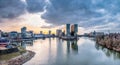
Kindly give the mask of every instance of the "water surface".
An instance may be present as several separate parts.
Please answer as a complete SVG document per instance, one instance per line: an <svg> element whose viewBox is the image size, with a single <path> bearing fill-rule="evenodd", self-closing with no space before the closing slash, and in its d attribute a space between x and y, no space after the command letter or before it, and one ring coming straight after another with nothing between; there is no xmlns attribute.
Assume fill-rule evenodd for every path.
<svg viewBox="0 0 120 65"><path fill-rule="evenodd" d="M77 41L64 41L60 39L54 38L55 39L51 38L51 39L49 38L44 40L40 39L33 41L33 44L30 45L25 48L28 50L30 50L35 52L36 54L32 59L24 64L25 65L120 65L120 54L114 51L109 50L100 46L95 43L94 39L90 38L83 37L81 38Z"/></svg>

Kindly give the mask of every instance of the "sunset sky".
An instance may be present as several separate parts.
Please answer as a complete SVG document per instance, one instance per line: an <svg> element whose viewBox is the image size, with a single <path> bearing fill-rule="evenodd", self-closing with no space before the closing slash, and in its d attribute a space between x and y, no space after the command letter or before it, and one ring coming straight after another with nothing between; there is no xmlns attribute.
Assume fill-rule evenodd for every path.
<svg viewBox="0 0 120 65"><path fill-rule="evenodd" d="M29 29L27 30L32 30L36 33L39 33L40 30L44 31L53 30L51 31L55 32L55 30L59 28L62 29L66 23L74 24L74 23L79 25L79 32L82 33L96 30L97 31L102 31L107 32L108 30L116 32L119 32L120 30L120 0L0 0L0 30L7 31L20 31L20 28L24 26L25 26Z"/></svg>

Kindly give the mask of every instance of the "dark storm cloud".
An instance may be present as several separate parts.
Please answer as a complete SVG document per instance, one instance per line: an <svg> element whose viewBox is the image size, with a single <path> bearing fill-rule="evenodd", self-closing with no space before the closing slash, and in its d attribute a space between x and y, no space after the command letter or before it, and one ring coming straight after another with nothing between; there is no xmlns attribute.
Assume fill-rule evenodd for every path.
<svg viewBox="0 0 120 65"><path fill-rule="evenodd" d="M91 2L88 0L86 0L86 3L83 2L85 1L77 0L50 0L51 4L48 4L50 5L46 8L47 10L47 12L42 16L45 20L46 19L47 22L49 23L53 22L51 23L57 24L72 23L72 22L77 23L81 20L87 19L83 17L87 17L94 16L93 12L94 13L95 12L90 11L89 7L87 7L87 4Z"/></svg>
<svg viewBox="0 0 120 65"><path fill-rule="evenodd" d="M67 23L77 23L81 26L86 27L93 27L99 25L107 25L109 23L113 22L113 23L115 22L119 24L120 20L117 19L119 18L115 16L120 15L120 3L119 5L120 1L118 0L113 0L115 1L111 0L50 0L50 2L46 8L46 14L45 12L42 16L42 18L46 20L47 23L51 23L57 25L61 25Z"/></svg>
<svg viewBox="0 0 120 65"><path fill-rule="evenodd" d="M0 19L5 18L13 18L18 16L24 13L25 8L25 4L20 0L0 0Z"/></svg>
<svg viewBox="0 0 120 65"><path fill-rule="evenodd" d="M43 11L45 4L45 0L26 0L27 6L27 8L28 12L33 13L39 12Z"/></svg>
<svg viewBox="0 0 120 65"><path fill-rule="evenodd" d="M25 0L25 2L21 0L0 0L0 21L3 21L1 20L5 18L8 19L13 19L23 14L25 14L26 10L27 11L31 13L35 13L43 11L43 9L45 5L45 0Z"/></svg>

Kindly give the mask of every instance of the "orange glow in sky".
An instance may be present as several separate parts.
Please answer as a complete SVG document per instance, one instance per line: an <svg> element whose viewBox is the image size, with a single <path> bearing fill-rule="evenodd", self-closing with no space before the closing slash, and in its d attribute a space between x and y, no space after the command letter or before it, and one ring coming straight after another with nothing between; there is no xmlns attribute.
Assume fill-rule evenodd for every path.
<svg viewBox="0 0 120 65"><path fill-rule="evenodd" d="M35 33L40 33L40 31L43 31L44 34L48 34L48 31L51 30L52 35L53 33L56 34L56 29L62 29L62 31L65 31L66 28L65 25L59 26L57 26L53 28L49 28L49 27L51 24L45 22L45 20L40 17L43 13L44 12L40 13L37 13L33 14L27 13L18 17L17 18L12 20L13 19L9 20L5 19L6 22L4 22L0 24L0 30L7 32L14 31L16 31L20 32L22 27L25 27L23 26L27 27L27 31L31 31L31 30ZM79 28L81 29L80 32L81 34L83 30L84 29ZM45 27L43 26L47 27L48 28L44 28ZM44 27L42 28L40 27Z"/></svg>

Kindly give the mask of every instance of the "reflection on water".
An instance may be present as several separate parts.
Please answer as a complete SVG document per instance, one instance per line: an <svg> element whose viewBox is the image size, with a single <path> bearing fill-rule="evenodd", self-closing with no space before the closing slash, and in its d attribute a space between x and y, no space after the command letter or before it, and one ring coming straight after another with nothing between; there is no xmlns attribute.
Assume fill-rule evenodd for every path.
<svg viewBox="0 0 120 65"><path fill-rule="evenodd" d="M72 50L75 50L73 51L78 52L78 49L77 40L73 41L72 40L71 46Z"/></svg>
<svg viewBox="0 0 120 65"><path fill-rule="evenodd" d="M67 41L67 53L71 52L70 51L70 41Z"/></svg>
<svg viewBox="0 0 120 65"><path fill-rule="evenodd" d="M73 40L75 41L67 41L67 53L70 53L71 50L75 53L78 53L78 49L77 40ZM71 45L71 49L70 48Z"/></svg>
<svg viewBox="0 0 120 65"><path fill-rule="evenodd" d="M22 46L24 48L26 48L26 46L33 46L33 40L29 40L27 41L18 41L20 42L11 41L10 43Z"/></svg>
<svg viewBox="0 0 120 65"><path fill-rule="evenodd" d="M113 57L115 59L120 59L120 53L117 52L113 50L109 50L106 48L97 44L95 45L97 46L95 46L97 50L102 50L104 52L107 57Z"/></svg>
<svg viewBox="0 0 120 65"><path fill-rule="evenodd" d="M66 41L56 38L48 38L43 40L41 39L36 40L34 41L30 41L33 43L27 42L29 41L24 41L24 43L26 42L27 44L26 49L34 51L36 54L32 59L24 64L25 65L119 65L120 63L120 54L116 52L109 50L100 46L94 43L96 42L92 39L88 38L83 37L85 38L81 38L77 41L78 40L72 41Z"/></svg>

